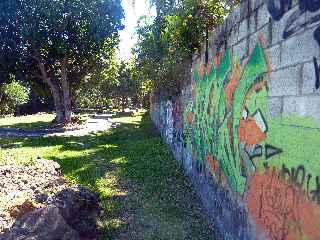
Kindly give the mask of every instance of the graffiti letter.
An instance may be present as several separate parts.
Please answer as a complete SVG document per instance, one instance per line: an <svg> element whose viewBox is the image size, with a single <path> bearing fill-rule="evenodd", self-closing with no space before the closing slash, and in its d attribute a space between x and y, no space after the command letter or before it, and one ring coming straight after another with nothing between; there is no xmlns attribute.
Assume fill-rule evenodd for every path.
<svg viewBox="0 0 320 240"><path fill-rule="evenodd" d="M291 8L292 2L292 0L268 0L267 5L269 12L273 19L277 21L281 19L286 11Z"/></svg>
<svg viewBox="0 0 320 240"><path fill-rule="evenodd" d="M320 85L319 72L320 69L319 68L316 57L313 58L314 63L315 73L315 88L318 89L319 89Z"/></svg>

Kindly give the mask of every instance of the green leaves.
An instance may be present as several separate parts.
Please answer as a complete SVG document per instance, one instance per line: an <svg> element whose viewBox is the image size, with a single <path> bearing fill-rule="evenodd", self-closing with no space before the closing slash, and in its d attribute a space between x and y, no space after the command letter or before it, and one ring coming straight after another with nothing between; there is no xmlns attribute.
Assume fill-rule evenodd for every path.
<svg viewBox="0 0 320 240"><path fill-rule="evenodd" d="M30 89L26 87L16 80L14 78L11 74L10 77L11 82L6 84L3 84L0 88L0 115L9 114L13 114L17 106L28 102Z"/></svg>
<svg viewBox="0 0 320 240"><path fill-rule="evenodd" d="M135 50L138 57L137 60L141 74L144 78L152 80L153 84L156 89L165 89L171 96L180 91L183 81L189 78L185 74L190 66L190 60L193 53L201 51L201 45L205 39L206 35L206 31L211 29L223 21L224 17L233 6L222 0L218 0L198 1L194 0L170 1L157 0L153 2L157 9L158 17L152 22L145 20L143 24L138 27L137 32L139 40Z"/></svg>
<svg viewBox="0 0 320 240"><path fill-rule="evenodd" d="M42 60L45 64L46 68L50 75L51 80L59 82L60 67L62 59L66 57L69 59L68 66L68 73L69 81L73 83L82 81L84 76L91 72L96 70L102 60L101 56L106 60L109 58L110 54L118 44L118 31L123 28L121 21L123 17L123 11L119 0L11 0L0 1L0 72L9 73L23 72L25 77L34 82L40 76L38 65L37 58ZM10 62L7 56L10 56Z"/></svg>

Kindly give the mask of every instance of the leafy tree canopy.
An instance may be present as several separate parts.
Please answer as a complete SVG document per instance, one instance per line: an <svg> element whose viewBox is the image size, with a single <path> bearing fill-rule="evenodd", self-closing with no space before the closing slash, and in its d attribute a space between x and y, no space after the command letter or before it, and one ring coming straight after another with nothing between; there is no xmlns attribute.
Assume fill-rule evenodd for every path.
<svg viewBox="0 0 320 240"><path fill-rule="evenodd" d="M154 20L143 16L137 29L138 38L138 42L134 50L137 56L137 68L139 69L141 77L152 82L153 89L164 89L170 95L177 94L180 90L183 83L188 77L188 73L191 61L192 54L201 51L202 44L208 36L208 31L213 29L220 23L221 23L226 15L239 1L217 0L209 0L205 1L191 0L174 1L160 0L151 1L156 8L157 15Z"/></svg>
<svg viewBox="0 0 320 240"><path fill-rule="evenodd" d="M6 73L11 72L15 73L22 72L24 77L31 81L43 81L52 94L54 99L58 122L70 120L72 89L77 87L87 74L97 70L103 61L109 58L118 42L118 31L123 28L121 21L123 13L119 0L2 0L0 4L0 72Z"/></svg>

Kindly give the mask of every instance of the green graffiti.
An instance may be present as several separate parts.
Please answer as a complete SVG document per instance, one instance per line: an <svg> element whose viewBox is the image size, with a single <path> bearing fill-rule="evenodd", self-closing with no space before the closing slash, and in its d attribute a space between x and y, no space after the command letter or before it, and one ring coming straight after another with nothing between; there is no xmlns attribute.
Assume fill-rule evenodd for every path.
<svg viewBox="0 0 320 240"><path fill-rule="evenodd" d="M232 70L235 66L238 60L232 56L229 50L226 51L219 64L216 68L211 64L209 72L201 71L202 67L199 65L195 67L193 85L194 98L192 105L189 105L185 111L184 118L186 127L184 129L188 132L188 136L184 142L189 146L193 145L193 152L199 171L203 168L206 157L210 155L218 162L221 170L227 179L231 189L241 194L245 191L246 177L242 175L240 151L239 149L238 128L241 115L246 103L246 99L249 92L254 86L262 81L267 71L267 65L262 47L258 43L245 66L239 74L237 81L232 83ZM226 87L228 84L235 84L234 88L230 97L230 103L227 102ZM188 114L193 117L191 122L188 118Z"/></svg>

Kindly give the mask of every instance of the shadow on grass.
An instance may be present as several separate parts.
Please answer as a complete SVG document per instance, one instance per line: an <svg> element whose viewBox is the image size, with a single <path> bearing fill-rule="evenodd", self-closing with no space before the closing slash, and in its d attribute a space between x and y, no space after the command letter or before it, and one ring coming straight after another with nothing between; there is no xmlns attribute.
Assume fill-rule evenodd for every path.
<svg viewBox="0 0 320 240"><path fill-rule="evenodd" d="M161 141L148 116L146 114L141 117L126 118L119 121L122 125L107 132L81 137L56 137L30 138L22 140L21 147L28 147L37 148L48 147L52 149L44 154L44 158L56 161L60 164L62 172L66 178L100 194L105 212L105 218L100 224L100 239L212 239L212 231L206 219L201 213L199 201L193 192L190 182L186 178L171 154L168 147ZM116 123L117 118L113 118Z"/></svg>
<svg viewBox="0 0 320 240"><path fill-rule="evenodd" d="M28 130L32 130L45 129L50 128L51 124L51 121L34 121L36 122L24 123L18 123L5 125L1 125L0 128L0 129L5 128L15 129Z"/></svg>

